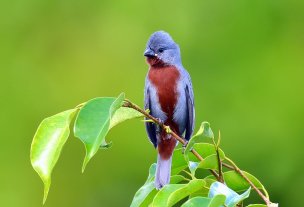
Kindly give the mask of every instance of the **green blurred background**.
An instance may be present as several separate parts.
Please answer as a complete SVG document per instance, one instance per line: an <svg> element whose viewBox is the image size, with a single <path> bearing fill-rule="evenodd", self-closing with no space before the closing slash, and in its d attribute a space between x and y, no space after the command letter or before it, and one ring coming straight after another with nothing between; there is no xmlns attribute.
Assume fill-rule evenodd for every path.
<svg viewBox="0 0 304 207"><path fill-rule="evenodd" d="M89 99L99 96L116 96L123 91L129 99L141 105L143 101L144 78L148 68L144 60L143 53L146 42L151 33L160 29L168 31L181 47L183 63L191 75L194 87L197 116L197 127L201 121L206 120L210 122L214 131L221 130L222 138L222 146L227 154L243 169L255 175L264 183L270 194L272 201L279 202L283 206L300 206L304 184L303 140L304 90L304 1L275 0L235 1L214 0L198 1L115 1L81 0L77 1L61 0L44 1L38 0L1 0L0 5L0 53L1 135L0 206L32 207L41 206L43 194L43 184L30 165L29 154L31 140L38 125L43 118L73 107ZM85 151L81 142L72 136L68 141L53 174L52 185L45 207L62 206L128 206L135 192L145 180L149 166L156 158L156 153L146 136L142 122L134 120L119 126L108 135L107 139L113 141L113 147L107 151L100 151L89 164L84 174L80 172ZM259 201L256 197L250 201Z"/></svg>

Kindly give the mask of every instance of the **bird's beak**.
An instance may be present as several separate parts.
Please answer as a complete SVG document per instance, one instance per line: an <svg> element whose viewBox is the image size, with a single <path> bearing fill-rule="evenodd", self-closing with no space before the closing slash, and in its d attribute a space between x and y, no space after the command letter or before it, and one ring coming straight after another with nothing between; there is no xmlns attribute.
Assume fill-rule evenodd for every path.
<svg viewBox="0 0 304 207"><path fill-rule="evenodd" d="M157 54L155 53L153 53L155 52L150 49L148 49L144 52L144 56L149 57L157 57Z"/></svg>

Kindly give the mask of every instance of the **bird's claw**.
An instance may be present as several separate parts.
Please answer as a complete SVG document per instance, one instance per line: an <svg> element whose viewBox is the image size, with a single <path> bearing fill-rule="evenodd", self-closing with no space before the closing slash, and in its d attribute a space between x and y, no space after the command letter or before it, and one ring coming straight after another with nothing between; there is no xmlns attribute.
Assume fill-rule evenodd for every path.
<svg viewBox="0 0 304 207"><path fill-rule="evenodd" d="M164 126L164 128L167 134L170 134L172 132L169 126Z"/></svg>
<svg viewBox="0 0 304 207"><path fill-rule="evenodd" d="M185 144L182 145L182 154L184 154L187 146L188 145L188 141L185 141Z"/></svg>

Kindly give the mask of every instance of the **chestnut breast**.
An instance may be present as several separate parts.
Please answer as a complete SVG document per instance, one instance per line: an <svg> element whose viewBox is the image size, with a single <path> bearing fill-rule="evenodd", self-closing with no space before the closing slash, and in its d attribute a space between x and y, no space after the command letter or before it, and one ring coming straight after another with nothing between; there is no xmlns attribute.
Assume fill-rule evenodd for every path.
<svg viewBox="0 0 304 207"><path fill-rule="evenodd" d="M168 122L173 120L173 115L174 111L177 101L178 97L177 84L180 77L180 75L179 71L176 67L172 66L156 67L151 66L149 71L148 76L149 79L156 89L159 101L159 103L163 112L166 113Z"/></svg>

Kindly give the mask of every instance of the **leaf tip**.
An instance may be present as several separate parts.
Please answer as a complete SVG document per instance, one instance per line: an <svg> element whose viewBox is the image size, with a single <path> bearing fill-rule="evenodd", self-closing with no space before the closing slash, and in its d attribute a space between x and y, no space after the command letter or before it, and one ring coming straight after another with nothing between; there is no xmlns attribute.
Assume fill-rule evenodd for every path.
<svg viewBox="0 0 304 207"><path fill-rule="evenodd" d="M44 191L43 202L43 206L45 204L48 194L51 182L51 181L49 178L48 180L44 180Z"/></svg>
<svg viewBox="0 0 304 207"><path fill-rule="evenodd" d="M86 158L88 157L86 157L83 163L82 168L82 173L84 173L86 166L89 161L90 160Z"/></svg>

